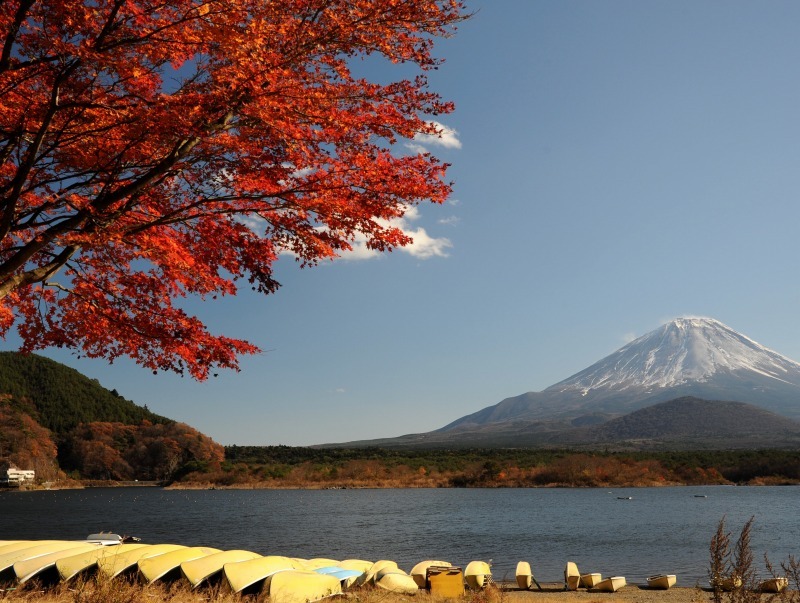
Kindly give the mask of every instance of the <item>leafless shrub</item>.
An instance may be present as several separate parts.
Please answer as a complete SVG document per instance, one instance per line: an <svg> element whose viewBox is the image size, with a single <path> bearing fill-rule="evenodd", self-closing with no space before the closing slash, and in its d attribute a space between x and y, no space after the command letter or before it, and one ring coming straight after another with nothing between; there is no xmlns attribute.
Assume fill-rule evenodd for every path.
<svg viewBox="0 0 800 603"><path fill-rule="evenodd" d="M732 568L732 575L737 582L742 581L739 586L735 583L729 597L730 603L752 603L760 601L755 569L753 565L753 557L750 543L750 539L754 518L753 516L744 524L734 549Z"/></svg>
<svg viewBox="0 0 800 603"><path fill-rule="evenodd" d="M711 540L709 549L710 555L709 580L713 591L713 599L714 603L722 603L723 587L724 582L730 575L730 533L725 530L725 517L723 516L719 522L716 531Z"/></svg>
<svg viewBox="0 0 800 603"><path fill-rule="evenodd" d="M710 544L710 559L709 576L713 592L713 603L755 603L760 601L754 566L750 540L754 517L750 518L744 525L732 551L731 546L730 533L725 530L725 516L720 521Z"/></svg>

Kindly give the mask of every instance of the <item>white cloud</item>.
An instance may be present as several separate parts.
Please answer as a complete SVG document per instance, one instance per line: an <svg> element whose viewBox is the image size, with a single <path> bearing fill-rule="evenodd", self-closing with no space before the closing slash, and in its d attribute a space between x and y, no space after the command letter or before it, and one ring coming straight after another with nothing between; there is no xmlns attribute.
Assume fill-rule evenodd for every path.
<svg viewBox="0 0 800 603"><path fill-rule="evenodd" d="M458 136L458 132L454 129L435 121L429 122L436 127L438 134L417 134L412 141L408 142L405 146L415 152L420 153L427 152L429 146L436 146L451 149L462 149L462 144Z"/></svg>
<svg viewBox="0 0 800 603"><path fill-rule="evenodd" d="M443 218L438 220L437 222L438 224L447 225L454 225L460 222L460 218L456 216L448 216L450 217Z"/></svg>
<svg viewBox="0 0 800 603"><path fill-rule="evenodd" d="M397 250L419 259L429 259L433 257L448 257L448 250L453 246L451 241L444 237L431 237L423 227L411 228L410 223L420 218L419 208L413 206L408 209L403 217L386 222L387 225L401 229L404 233L412 238L413 242L403 247L396 248ZM341 258L347 260L361 260L374 259L380 257L381 253L366 246L367 240L364 235L358 234L352 245L352 251L342 253Z"/></svg>

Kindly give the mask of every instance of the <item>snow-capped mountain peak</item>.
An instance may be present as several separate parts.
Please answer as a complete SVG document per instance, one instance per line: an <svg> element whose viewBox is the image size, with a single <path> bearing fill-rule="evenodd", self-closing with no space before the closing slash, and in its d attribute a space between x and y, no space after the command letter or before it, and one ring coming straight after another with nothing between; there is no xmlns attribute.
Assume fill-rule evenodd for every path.
<svg viewBox="0 0 800 603"><path fill-rule="evenodd" d="M630 387L643 388L670 388L691 382L704 383L717 374L747 371L787 383L797 384L800 377L800 364L789 359L763 346L712 318L678 318L638 338L593 365L571 377L548 388L546 392L575 392L585 396L594 390L607 389L624 390Z"/></svg>

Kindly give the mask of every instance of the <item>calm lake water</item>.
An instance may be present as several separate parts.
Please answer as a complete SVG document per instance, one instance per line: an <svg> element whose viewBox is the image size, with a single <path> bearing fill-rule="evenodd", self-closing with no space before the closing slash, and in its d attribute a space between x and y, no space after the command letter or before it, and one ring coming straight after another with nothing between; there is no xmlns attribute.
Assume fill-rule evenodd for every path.
<svg viewBox="0 0 800 603"><path fill-rule="evenodd" d="M757 567L763 572L764 552L776 566L792 554L800 557L800 487L672 487L623 489L473 489L182 491L169 491L156 488L127 488L26 492L0 492L0 539L81 539L91 532L104 530L139 536L144 542L201 545L299 557L394 559L406 571L423 559L439 559L463 566L473 559L492 560L495 579L513 579L516 562L527 559L539 581L561 581L566 560L575 561L581 571L626 576L629 582L642 584L651 573L677 573L680 586L707 582L708 544L721 517L736 537L747 518L755 516L752 546Z"/></svg>

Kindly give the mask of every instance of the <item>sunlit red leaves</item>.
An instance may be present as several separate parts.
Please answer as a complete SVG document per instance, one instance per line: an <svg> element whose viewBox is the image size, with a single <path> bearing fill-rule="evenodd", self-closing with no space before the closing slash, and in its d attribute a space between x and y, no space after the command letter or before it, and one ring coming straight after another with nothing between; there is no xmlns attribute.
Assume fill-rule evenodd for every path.
<svg viewBox="0 0 800 603"><path fill-rule="evenodd" d="M433 133L429 116L450 112L453 106L428 89L424 72L439 65L431 53L433 38L449 35L463 14L462 2L446 0L210 0L103 0L91 3L74 0L14 0L0 18L0 32L6 52L0 60L0 299L0 333L7 333L13 315L28 350L54 345L82 348L88 355L112 358L127 354L149 368L185 371L202 380L214 366L236 367L238 355L257 351L248 343L211 334L197 318L186 315L174 301L186 295L210 296L235 294L240 279L262 293L276 290L271 267L284 249L305 265L334 257L362 235L371 249L388 250L411 240L386 221L401 216L409 205L429 200L440 204L450 193L444 165L428 154L405 156L389 148L400 139ZM394 62L414 62L423 73L415 78L379 84L352 77L350 60L376 54Z"/></svg>

